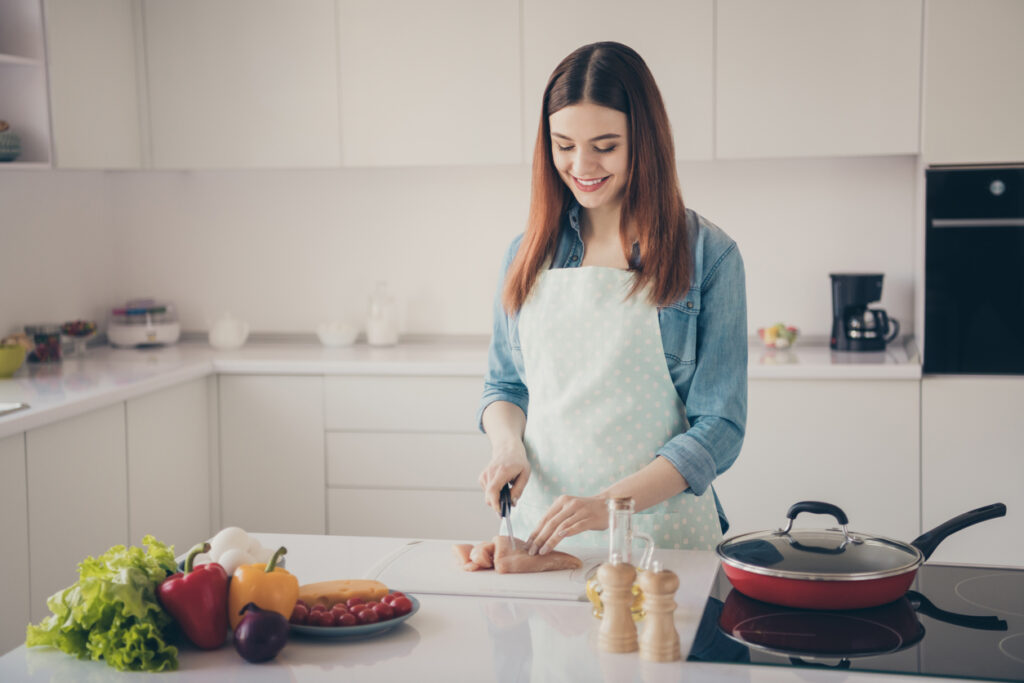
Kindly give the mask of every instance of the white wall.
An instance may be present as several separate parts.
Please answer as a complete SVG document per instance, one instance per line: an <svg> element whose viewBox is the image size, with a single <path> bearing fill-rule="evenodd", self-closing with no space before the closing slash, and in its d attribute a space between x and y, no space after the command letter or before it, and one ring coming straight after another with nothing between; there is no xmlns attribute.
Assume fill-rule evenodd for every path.
<svg viewBox="0 0 1024 683"><path fill-rule="evenodd" d="M115 254L117 235L113 221L108 179L102 172L15 171L5 169L0 174L0 335L19 330L26 324L84 319L100 319L115 293L116 272L120 264Z"/></svg>
<svg viewBox="0 0 1024 683"><path fill-rule="evenodd" d="M4 237L0 259L5 282L22 282L16 307L5 296L0 311L0 331L34 321L93 316L132 296L151 296L176 302L185 330L203 330L219 312L230 311L261 332L311 332L318 322L343 316L360 323L374 282L386 279L406 301L406 331L424 334L487 334L498 265L509 240L523 228L529 196L529 169L525 166L189 172L33 172L0 174L0 204ZM685 201L736 238L746 261L750 329L782 321L799 326L806 335L826 335L830 324L829 271L876 270L886 273L882 304L908 328L912 328L914 265L916 166L914 157L694 162L679 165ZM39 270L55 271L41 287Z"/></svg>

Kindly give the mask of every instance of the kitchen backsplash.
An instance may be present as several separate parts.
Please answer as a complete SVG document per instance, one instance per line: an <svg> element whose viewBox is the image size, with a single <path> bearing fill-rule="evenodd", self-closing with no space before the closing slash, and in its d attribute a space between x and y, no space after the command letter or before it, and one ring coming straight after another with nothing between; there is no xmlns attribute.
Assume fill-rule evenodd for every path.
<svg viewBox="0 0 1024 683"><path fill-rule="evenodd" d="M134 172L6 171L0 175L1 271L10 290L0 301L0 331L6 332L27 323L103 316L108 307L131 297L150 296L176 303L183 330L204 330L223 311L246 320L255 332L311 333L319 322L344 318L361 325L369 295L377 281L387 281L404 302L404 331L419 334L487 334L498 266L509 240L523 229L529 196L529 169L525 166L458 167L268 171ZM697 162L679 164L685 202L727 231L739 244L746 264L750 329L784 320L810 335L827 335L830 321L829 271L871 270L885 273L882 305L912 333L915 273L917 158L889 157Z"/></svg>

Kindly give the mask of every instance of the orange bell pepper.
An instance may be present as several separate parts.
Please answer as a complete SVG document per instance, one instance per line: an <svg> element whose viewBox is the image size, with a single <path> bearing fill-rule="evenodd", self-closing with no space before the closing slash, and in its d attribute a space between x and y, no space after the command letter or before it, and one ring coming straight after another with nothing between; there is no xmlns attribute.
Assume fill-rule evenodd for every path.
<svg viewBox="0 0 1024 683"><path fill-rule="evenodd" d="M276 565L282 555L286 554L286 548L282 546L265 565L260 563L239 566L233 574L229 589L228 600L228 618L232 629L236 628L242 617L241 611L250 601L265 610L275 611L283 616L286 620L290 618L299 596L298 578Z"/></svg>

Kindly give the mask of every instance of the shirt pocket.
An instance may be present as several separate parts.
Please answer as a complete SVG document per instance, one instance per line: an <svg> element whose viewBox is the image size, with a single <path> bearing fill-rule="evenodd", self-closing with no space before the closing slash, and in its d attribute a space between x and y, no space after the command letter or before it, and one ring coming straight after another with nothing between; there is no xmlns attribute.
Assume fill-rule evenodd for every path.
<svg viewBox="0 0 1024 683"><path fill-rule="evenodd" d="M659 309L659 322L664 353L670 369L675 365L680 364L692 365L696 362L697 322L701 307L700 291L692 287L684 297L670 305Z"/></svg>

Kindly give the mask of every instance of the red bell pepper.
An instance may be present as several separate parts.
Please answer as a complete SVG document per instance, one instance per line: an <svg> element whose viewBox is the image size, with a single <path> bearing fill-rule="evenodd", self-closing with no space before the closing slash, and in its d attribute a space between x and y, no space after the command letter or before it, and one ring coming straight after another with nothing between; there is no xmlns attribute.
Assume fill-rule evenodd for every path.
<svg viewBox="0 0 1024 683"><path fill-rule="evenodd" d="M201 552L209 552L210 546L207 542L191 549L185 561L184 572L169 576L158 586L157 595L160 602L179 624L188 639L201 649L216 649L225 643L227 632L227 611L228 577L222 565L214 562L193 567L194 557Z"/></svg>

